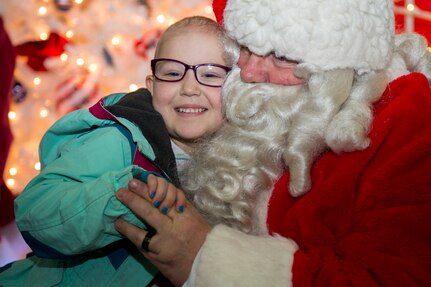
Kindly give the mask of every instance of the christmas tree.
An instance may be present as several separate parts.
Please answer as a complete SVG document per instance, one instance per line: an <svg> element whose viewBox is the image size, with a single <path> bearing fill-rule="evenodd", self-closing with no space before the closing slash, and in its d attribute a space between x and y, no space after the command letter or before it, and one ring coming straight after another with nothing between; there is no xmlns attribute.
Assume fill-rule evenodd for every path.
<svg viewBox="0 0 431 287"><path fill-rule="evenodd" d="M30 179L36 175L40 167L38 160L38 145L43 134L54 121L66 113L81 107L87 107L103 96L117 92L128 92L144 86L145 77L150 71L150 63L155 45L162 31L169 25L179 19L192 15L201 15L213 18L211 1L200 0L31 0L24 1L0 1L0 13L3 17L6 28L17 52L17 60L12 100L9 115L14 139L9 155L4 175L4 180L15 195L21 192Z"/></svg>

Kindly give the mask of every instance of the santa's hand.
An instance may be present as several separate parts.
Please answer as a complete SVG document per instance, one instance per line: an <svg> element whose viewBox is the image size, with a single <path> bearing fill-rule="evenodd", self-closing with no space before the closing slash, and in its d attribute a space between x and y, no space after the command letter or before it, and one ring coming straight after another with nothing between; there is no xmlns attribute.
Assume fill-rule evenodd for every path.
<svg viewBox="0 0 431 287"><path fill-rule="evenodd" d="M185 282L189 275L193 262L207 235L212 228L190 203L186 201L186 207L181 214L172 209L165 215L152 205L146 189L145 183L135 179L129 183L128 189L120 189L117 193L117 198L134 212L140 218L155 229L156 233L152 236L151 232L146 231L135 226L121 219L117 219L115 226L118 231L132 241L141 251L143 255L147 258L174 284L180 286Z"/></svg>

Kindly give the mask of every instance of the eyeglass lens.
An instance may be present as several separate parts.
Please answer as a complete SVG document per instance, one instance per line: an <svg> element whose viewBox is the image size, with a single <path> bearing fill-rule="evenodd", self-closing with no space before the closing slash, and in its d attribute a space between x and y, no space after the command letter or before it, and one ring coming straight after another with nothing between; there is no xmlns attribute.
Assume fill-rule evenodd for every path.
<svg viewBox="0 0 431 287"><path fill-rule="evenodd" d="M161 60L156 63L155 68L155 77L162 81L174 82L182 80L186 72L186 66L179 62L167 60ZM196 67L194 69L195 76L198 82L204 85L213 86L221 86L227 74L227 72L224 68L208 64L209 65L199 65Z"/></svg>

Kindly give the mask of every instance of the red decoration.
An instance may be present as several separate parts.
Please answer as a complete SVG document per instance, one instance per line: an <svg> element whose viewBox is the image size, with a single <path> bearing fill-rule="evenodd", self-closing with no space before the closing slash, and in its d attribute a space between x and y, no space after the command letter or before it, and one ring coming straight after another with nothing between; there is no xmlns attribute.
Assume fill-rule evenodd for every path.
<svg viewBox="0 0 431 287"><path fill-rule="evenodd" d="M57 112L60 116L80 108L84 107L98 97L98 93L99 85L95 76L86 71L81 72L83 73L77 73L68 78L64 81L59 84L56 90L55 108Z"/></svg>
<svg viewBox="0 0 431 287"><path fill-rule="evenodd" d="M157 27L144 32L144 33L141 38L135 41L134 47L136 54L144 58L144 59L148 59L148 50L155 47L157 43L160 38L163 31L163 29L159 27Z"/></svg>
<svg viewBox="0 0 431 287"><path fill-rule="evenodd" d="M58 10L65 12L69 11L72 7L73 3L71 0L55 0L55 4Z"/></svg>
<svg viewBox="0 0 431 287"><path fill-rule="evenodd" d="M48 71L44 64L45 59L49 57L58 57L64 52L64 48L68 41L67 39L55 33L50 33L48 40L36 41L32 41L21 44L15 47L17 55L24 56L28 57L27 61L27 65L36 71Z"/></svg>
<svg viewBox="0 0 431 287"><path fill-rule="evenodd" d="M428 41L428 45L431 46L431 19L426 20L419 17L415 17L414 22L414 32L418 33L426 37ZM404 32L406 28L405 18L405 14L395 13L396 27L396 32ZM414 5L419 9L424 12L431 13L431 0L416 0ZM395 1L395 6L398 8L404 8L406 4L405 0Z"/></svg>

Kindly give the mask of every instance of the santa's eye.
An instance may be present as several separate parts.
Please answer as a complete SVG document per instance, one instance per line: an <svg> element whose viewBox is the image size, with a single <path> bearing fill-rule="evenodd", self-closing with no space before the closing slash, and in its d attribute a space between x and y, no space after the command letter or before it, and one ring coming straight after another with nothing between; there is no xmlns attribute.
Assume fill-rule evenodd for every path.
<svg viewBox="0 0 431 287"><path fill-rule="evenodd" d="M285 68L297 67L295 66L300 62L293 60L289 59L283 56L277 56L273 54L273 56L272 54L274 64L278 67Z"/></svg>

